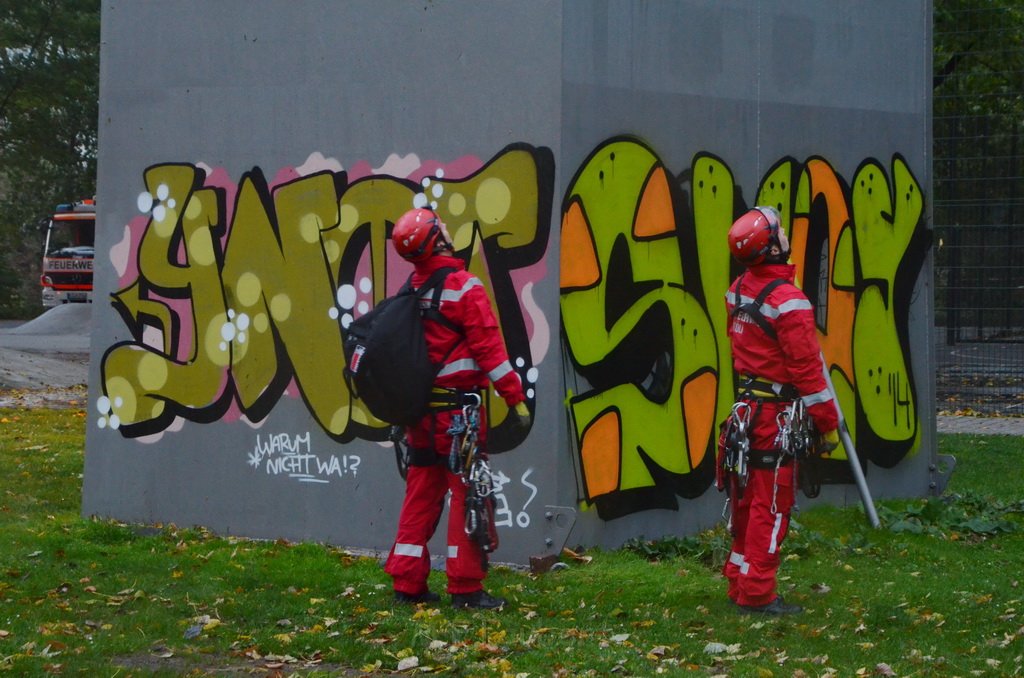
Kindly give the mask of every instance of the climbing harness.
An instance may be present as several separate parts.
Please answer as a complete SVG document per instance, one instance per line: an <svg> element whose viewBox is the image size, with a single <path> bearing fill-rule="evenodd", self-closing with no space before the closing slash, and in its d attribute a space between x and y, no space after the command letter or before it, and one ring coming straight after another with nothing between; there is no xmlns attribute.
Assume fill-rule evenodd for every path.
<svg viewBox="0 0 1024 678"><path fill-rule="evenodd" d="M475 393L470 393L461 411L453 416L447 433L452 439L448 460L448 470L461 477L466 487L464 530L467 535L480 546L484 554L490 553L498 548L498 540L495 522L494 480L490 467L483 455L479 454L478 436L479 432L481 396Z"/></svg>

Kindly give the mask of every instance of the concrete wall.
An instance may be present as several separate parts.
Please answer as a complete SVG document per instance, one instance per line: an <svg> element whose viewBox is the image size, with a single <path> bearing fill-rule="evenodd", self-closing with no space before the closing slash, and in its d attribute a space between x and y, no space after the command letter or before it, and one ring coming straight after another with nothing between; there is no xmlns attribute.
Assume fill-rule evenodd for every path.
<svg viewBox="0 0 1024 678"><path fill-rule="evenodd" d="M409 269L385 245L390 222L414 203L435 202L471 268L491 289L510 353L529 390L535 422L525 440L508 426L500 400L491 410L494 462L499 473L500 560L521 562L573 542L614 546L631 537L689 533L718 521L723 497L710 485L714 438L733 396L722 297L732 274L724 242L731 219L748 204L774 204L784 215L805 289L818 305L826 358L877 496L927 494L935 446L930 344L929 180L930 3L710 2L471 2L155 2L108 0L103 4L97 282L93 353L83 512L128 520L202 524L225 533L386 549L392 540L403 489L383 425L369 417L343 384L340 327L402 283ZM820 502L857 502L844 459L839 459Z"/></svg>

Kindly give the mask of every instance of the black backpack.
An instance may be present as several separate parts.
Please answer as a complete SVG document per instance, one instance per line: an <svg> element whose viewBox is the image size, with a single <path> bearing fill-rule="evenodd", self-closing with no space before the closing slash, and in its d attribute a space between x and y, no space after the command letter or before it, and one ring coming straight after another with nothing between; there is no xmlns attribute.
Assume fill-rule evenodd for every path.
<svg viewBox="0 0 1024 678"><path fill-rule="evenodd" d="M442 316L439 310L440 297L444 281L455 268L438 268L419 289L412 288L412 275L396 294L383 300L367 313L354 320L345 332L343 348L347 364L344 372L347 384L355 397L361 400L375 417L391 424L412 425L427 413L432 384L440 367L429 360L422 319L429 318L459 332L454 324ZM420 297L425 290L434 290L428 306L421 308Z"/></svg>

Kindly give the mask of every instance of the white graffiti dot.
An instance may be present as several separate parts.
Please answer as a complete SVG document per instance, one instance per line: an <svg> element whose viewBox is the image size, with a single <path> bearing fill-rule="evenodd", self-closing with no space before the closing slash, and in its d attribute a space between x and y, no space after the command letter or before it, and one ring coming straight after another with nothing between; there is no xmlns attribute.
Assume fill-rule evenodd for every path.
<svg viewBox="0 0 1024 678"><path fill-rule="evenodd" d="M444 169L442 168L437 168L435 172L435 176L439 179L443 178L445 174Z"/></svg>
<svg viewBox="0 0 1024 678"><path fill-rule="evenodd" d="M97 424L100 429L102 429L106 427L107 423L106 417L101 417L97 420Z"/></svg>
<svg viewBox="0 0 1024 678"><path fill-rule="evenodd" d="M369 304L365 301L360 301L357 309L360 314L364 314L368 312L369 308Z"/></svg>
<svg viewBox="0 0 1024 678"><path fill-rule="evenodd" d="M109 419L110 428L115 430L119 428L120 424L119 416L115 415L111 415Z"/></svg>
<svg viewBox="0 0 1024 678"><path fill-rule="evenodd" d="M531 383L536 383L539 377L539 370L535 367L531 367L527 372L527 380Z"/></svg>
<svg viewBox="0 0 1024 678"><path fill-rule="evenodd" d="M147 192L141 192L137 198L137 206L140 212L147 213L153 208L153 196Z"/></svg>
<svg viewBox="0 0 1024 678"><path fill-rule="evenodd" d="M442 184L439 183L434 185L431 191L433 196L436 198L440 198L444 192L444 188Z"/></svg>
<svg viewBox="0 0 1024 678"><path fill-rule="evenodd" d="M160 184L157 189L157 198L161 201L165 201L169 195L169 187L165 184Z"/></svg>
<svg viewBox="0 0 1024 678"><path fill-rule="evenodd" d="M123 398L119 396L119 397L115 398L114 403L114 408L118 409L122 407L124 403Z"/></svg>
<svg viewBox="0 0 1024 678"><path fill-rule="evenodd" d="M343 328L347 329L353 321L353 316L347 313L342 316L341 323Z"/></svg>
<svg viewBox="0 0 1024 678"><path fill-rule="evenodd" d="M240 313L235 322L236 326L239 331L247 330L250 324L250 317L245 313Z"/></svg>
<svg viewBox="0 0 1024 678"><path fill-rule="evenodd" d="M152 210L153 219L158 222L162 222L166 216L166 209L164 205L158 205Z"/></svg>
<svg viewBox="0 0 1024 678"><path fill-rule="evenodd" d="M367 277L363 277L359 282L359 287L361 292L365 293L369 293L372 289L372 281Z"/></svg>
<svg viewBox="0 0 1024 678"><path fill-rule="evenodd" d="M527 528L530 524L530 519L528 514L524 511L517 514L516 519L517 525L522 528Z"/></svg>
<svg viewBox="0 0 1024 678"><path fill-rule="evenodd" d="M243 345L246 341L246 336L245 332L240 331L237 336L237 342Z"/></svg>
<svg viewBox="0 0 1024 678"><path fill-rule="evenodd" d="M527 390L525 394L528 398L532 400L534 398L535 390L531 388Z"/></svg>
<svg viewBox="0 0 1024 678"><path fill-rule="evenodd" d="M424 177L421 181L421 185L425 188L429 187L431 185L431 181L430 177Z"/></svg>
<svg viewBox="0 0 1024 678"><path fill-rule="evenodd" d="M427 204L427 196L423 193L417 193L413 199L413 207L418 208L424 208Z"/></svg>
<svg viewBox="0 0 1024 678"><path fill-rule="evenodd" d="M96 405L97 409L100 414L107 414L110 410L110 399L106 396L102 396L98 398Z"/></svg>
<svg viewBox="0 0 1024 678"><path fill-rule="evenodd" d="M222 341L219 345L219 349L222 351L227 351L227 343L223 342Z"/></svg>
<svg viewBox="0 0 1024 678"><path fill-rule="evenodd" d="M176 207L176 200L172 198L172 199L168 200L167 203L168 207L172 209Z"/></svg>
<svg viewBox="0 0 1024 678"><path fill-rule="evenodd" d="M231 323L224 323L221 328L221 336L226 342L230 342L235 336L236 332L235 326Z"/></svg>
<svg viewBox="0 0 1024 678"><path fill-rule="evenodd" d="M524 367L526 363L525 362L524 358L520 357L517 357L515 362L516 366L520 368Z"/></svg>
<svg viewBox="0 0 1024 678"><path fill-rule="evenodd" d="M337 307L333 306L328 309L328 315L332 320L337 320L339 316L339 312Z"/></svg>
<svg viewBox="0 0 1024 678"><path fill-rule="evenodd" d="M355 305L357 293L355 287L349 284L345 284L338 288L337 294L336 296L339 307L343 309L352 309Z"/></svg>
<svg viewBox="0 0 1024 678"><path fill-rule="evenodd" d="M437 201L430 201L430 205L432 210L436 211L438 209L438 205Z"/></svg>
<svg viewBox="0 0 1024 678"><path fill-rule="evenodd" d="M234 309L230 309L227 311L227 315L229 319L233 319L235 317L235 313Z"/></svg>

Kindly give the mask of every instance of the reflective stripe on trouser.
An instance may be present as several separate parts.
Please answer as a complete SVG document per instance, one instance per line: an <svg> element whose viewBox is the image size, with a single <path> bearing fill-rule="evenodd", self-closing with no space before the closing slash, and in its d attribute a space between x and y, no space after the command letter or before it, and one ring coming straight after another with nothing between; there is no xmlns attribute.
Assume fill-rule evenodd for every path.
<svg viewBox="0 0 1024 678"><path fill-rule="evenodd" d="M452 493L447 529L448 545L446 567L448 593L466 593L480 590L485 573L483 566L483 555L479 547L466 536L464 528L465 487L460 477L448 472L445 466L440 464L426 467L413 466L408 469L406 492L401 511L396 539L385 566L385 571L392 576L395 590L416 595L426 590L430 566L430 556L427 544L435 532L444 508L446 492L450 489Z"/></svg>
<svg viewBox="0 0 1024 678"><path fill-rule="evenodd" d="M732 518L732 551L722 571L728 580L728 596L739 605L761 605L771 602L776 596L776 578L780 563L780 549L788 530L790 515L794 500L793 465L779 467L777 479L775 469L750 469L748 480L742 499L734 503ZM774 494L776 512L772 513L773 487L777 481L778 486Z"/></svg>

